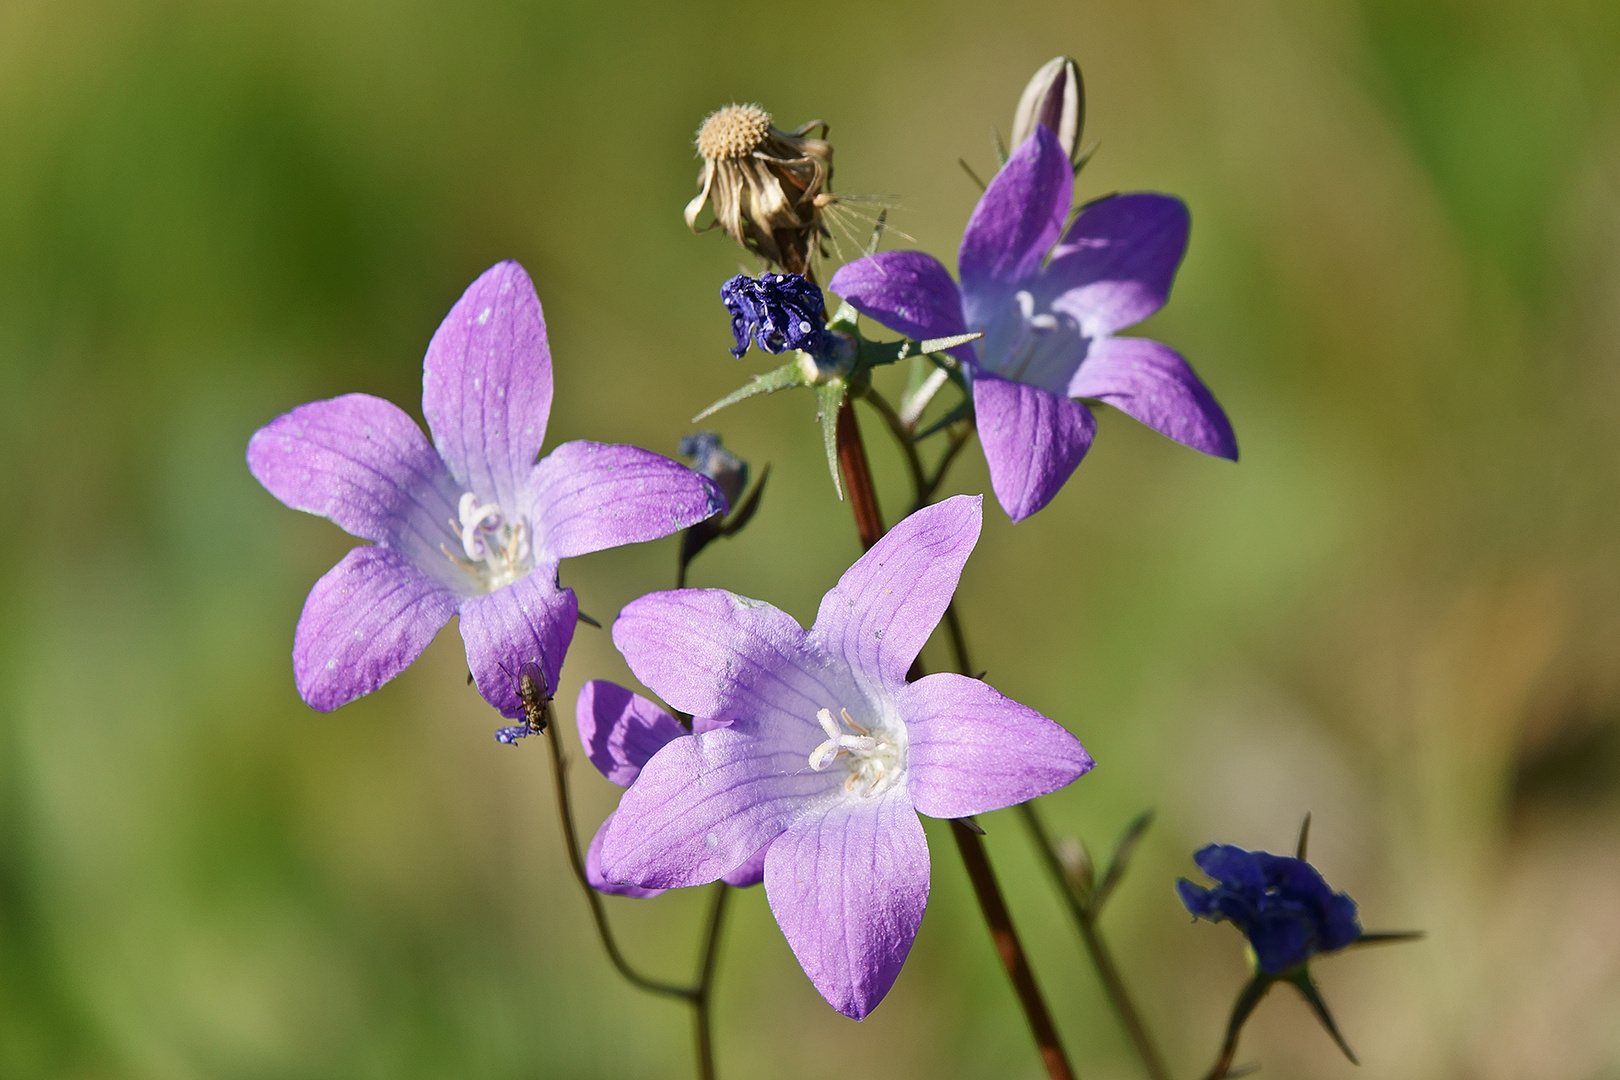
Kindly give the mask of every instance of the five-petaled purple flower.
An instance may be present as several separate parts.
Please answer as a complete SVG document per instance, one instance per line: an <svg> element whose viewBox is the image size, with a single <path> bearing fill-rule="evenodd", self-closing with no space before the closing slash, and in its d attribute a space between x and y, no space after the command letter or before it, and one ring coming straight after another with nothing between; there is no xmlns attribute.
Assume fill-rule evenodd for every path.
<svg viewBox="0 0 1620 1080"><path fill-rule="evenodd" d="M890 328L919 339L980 331L985 338L956 350L972 378L975 413L995 495L1014 522L1044 508L1077 466L1093 440L1096 419L1080 398L1104 401L1171 438L1209 454L1236 460L1237 443L1223 411L1180 354L1157 341L1113 335L1155 313L1164 303L1186 246L1190 216L1181 200L1151 192L1114 195L1089 204L1059 241L1072 198L1073 169L1052 131L1038 124L987 188L966 227L959 252L960 288L935 258L917 251L882 252L841 267L828 286L862 312Z"/></svg>
<svg viewBox="0 0 1620 1080"><path fill-rule="evenodd" d="M1311 956L1343 948L1362 936L1354 902L1347 894L1333 892L1316 869L1301 859L1213 843L1199 850L1193 858L1203 872L1218 882L1210 889L1181 878L1176 889L1191 914L1215 922L1230 920L1244 933L1254 951L1260 970L1273 975L1304 965Z"/></svg>
<svg viewBox="0 0 1620 1080"><path fill-rule="evenodd" d="M710 729L673 739L649 760L623 798L601 843L600 866L607 880L653 888L700 885L730 873L764 849L764 884L774 915L813 985L838 1011L859 1020L878 1004L896 979L922 919L929 889L929 855L918 813L949 819L1003 808L1061 788L1091 768L1092 760L1074 737L1057 724L973 678L946 673L907 683L907 671L944 612L981 527L982 497L957 496L907 517L850 568L824 599L810 631L770 605L717 589L652 593L627 605L613 627L614 640L636 676L672 706L709 719Z"/></svg>
<svg viewBox="0 0 1620 1080"><path fill-rule="evenodd" d="M735 346L729 350L739 359L747 352L751 341L765 352L776 354L792 349L803 349L813 354L825 350L828 344L824 299L819 288L799 274L767 273L756 279L741 274L730 279L721 286L720 296L731 317Z"/></svg>
<svg viewBox="0 0 1620 1080"><path fill-rule="evenodd" d="M285 505L329 518L352 535L373 543L353 549L312 588L297 626L293 654L296 685L307 704L326 712L374 690L409 666L452 615L459 614L469 667L484 698L509 718L524 712L513 678L525 663L537 663L553 689L576 624L577 599L555 579L559 559L662 537L724 510L725 500L714 484L672 460L635 447L579 441L562 444L537 463L553 399L551 364L543 313L530 279L516 262L502 262L480 276L447 315L428 347L424 362L423 409L433 443L400 407L371 395L353 394L300 406L255 432L246 455L251 473Z"/></svg>
<svg viewBox="0 0 1620 1080"><path fill-rule="evenodd" d="M576 718L581 743L589 759L610 782L626 788L635 781L646 762L669 742L689 734L686 728L656 704L610 681L594 679L583 686L576 702ZM600 892L642 898L657 896L666 890L607 881L600 870L600 849L614 816L610 814L592 839L585 858L587 881ZM740 866L721 877L733 887L749 887L763 880L765 850L761 850ZM719 725L696 717L693 728L701 733Z"/></svg>

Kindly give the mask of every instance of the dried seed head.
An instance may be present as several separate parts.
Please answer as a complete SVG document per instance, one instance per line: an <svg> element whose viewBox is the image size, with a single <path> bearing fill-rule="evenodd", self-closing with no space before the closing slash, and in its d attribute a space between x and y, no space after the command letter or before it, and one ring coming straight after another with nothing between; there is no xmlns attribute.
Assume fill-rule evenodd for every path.
<svg viewBox="0 0 1620 1080"><path fill-rule="evenodd" d="M706 159L741 159L751 154L765 139L771 128L771 116L756 105L734 105L718 110L705 119L697 134L697 145L700 155Z"/></svg>
<svg viewBox="0 0 1620 1080"><path fill-rule="evenodd" d="M770 265L792 273L808 275L811 256L819 253L819 238L828 234L821 213L831 202L832 148L825 138L827 124L815 120L788 133L773 127L770 115L757 105L732 104L708 116L697 133L696 145L704 161L699 194L685 209L687 226L698 232L697 218L706 203L713 205L714 224ZM810 138L808 133L820 126L823 138Z"/></svg>

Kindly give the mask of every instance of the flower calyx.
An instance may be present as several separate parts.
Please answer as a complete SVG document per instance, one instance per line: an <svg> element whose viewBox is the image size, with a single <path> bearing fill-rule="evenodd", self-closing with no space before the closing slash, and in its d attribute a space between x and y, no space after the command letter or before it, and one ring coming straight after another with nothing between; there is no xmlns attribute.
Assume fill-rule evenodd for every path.
<svg viewBox="0 0 1620 1080"><path fill-rule="evenodd" d="M926 357L967 391L967 383L959 362L948 351L983 337L978 332L919 341L874 342L862 337L857 327L858 312L846 302L827 321L820 289L799 274L768 274L753 280L742 274L727 281L719 293L732 319L733 355L741 358L752 344L771 354L795 350L794 358L768 372L753 376L747 384L706 408L693 419L694 424L744 399L797 387L811 388L817 396L818 423L822 426L830 473L841 496L836 455L836 417L847 396L866 392L872 369L915 357Z"/></svg>

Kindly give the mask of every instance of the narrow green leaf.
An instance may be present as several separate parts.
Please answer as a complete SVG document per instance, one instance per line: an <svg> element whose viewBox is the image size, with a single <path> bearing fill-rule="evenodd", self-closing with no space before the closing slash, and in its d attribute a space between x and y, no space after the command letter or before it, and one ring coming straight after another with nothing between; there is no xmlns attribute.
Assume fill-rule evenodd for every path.
<svg viewBox="0 0 1620 1080"><path fill-rule="evenodd" d="M829 470L839 499L843 499L837 456L837 438L836 434L838 413L847 392L847 384L840 378L817 385L814 389L817 397L818 413L817 419L821 426Z"/></svg>
<svg viewBox="0 0 1620 1080"><path fill-rule="evenodd" d="M913 442L919 442L925 438L958 422L972 418L974 416L972 398L965 398L946 414L913 437Z"/></svg>
<svg viewBox="0 0 1620 1080"><path fill-rule="evenodd" d="M749 383L711 405L693 418L692 422L696 423L724 408L751 397L774 392L805 384L804 373L796 356L782 366L760 375L754 375Z"/></svg>
<svg viewBox="0 0 1620 1080"><path fill-rule="evenodd" d="M1359 1061L1344 1040L1338 1029L1307 968L1302 967L1287 978L1306 1000L1319 1020L1351 1063L1359 1065Z"/></svg>
<svg viewBox="0 0 1620 1080"><path fill-rule="evenodd" d="M1350 948L1362 946L1399 943L1418 940L1426 936L1424 931L1404 931L1402 932L1385 932L1363 933L1355 940L1349 943L1345 948Z"/></svg>
<svg viewBox="0 0 1620 1080"><path fill-rule="evenodd" d="M1307 848L1311 819L1311 815L1308 811L1304 817L1298 839L1296 857L1303 862L1307 859Z"/></svg>
<svg viewBox="0 0 1620 1080"><path fill-rule="evenodd" d="M1151 808L1140 813L1127 827L1116 847L1113 855L1101 881L1093 894L1091 909L1094 917L1099 913L1103 905L1121 880L1142 837L1153 822L1155 813Z"/></svg>

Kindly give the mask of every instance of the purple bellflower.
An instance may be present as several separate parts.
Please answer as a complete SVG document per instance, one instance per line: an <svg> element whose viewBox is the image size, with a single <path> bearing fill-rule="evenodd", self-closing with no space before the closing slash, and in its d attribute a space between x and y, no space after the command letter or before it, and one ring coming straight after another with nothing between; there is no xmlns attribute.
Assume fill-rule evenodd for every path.
<svg viewBox="0 0 1620 1080"><path fill-rule="evenodd" d="M1224 412L1181 355L1149 339L1114 336L1163 307L1186 247L1189 213L1181 200L1155 193L1116 194L1089 204L1060 239L1072 200L1073 168L1059 141L1044 125L1037 125L989 185L969 220L959 250L960 287L937 259L917 251L882 252L845 265L828 285L861 313L918 340L981 331L985 337L954 351L971 378L975 412L994 492L1012 521L1022 520L1046 505L1076 468L1093 440L1096 419L1081 398L1105 402L1169 437L1211 455L1236 460L1237 444Z"/></svg>
<svg viewBox="0 0 1620 1080"><path fill-rule="evenodd" d="M1214 843L1199 850L1193 858L1202 871L1218 883L1210 889L1181 878L1176 887L1185 906L1196 917L1214 922L1231 921L1247 937L1261 971L1272 976L1302 966L1314 955L1342 949L1362 936L1354 901L1345 894L1333 892L1316 869L1306 860Z"/></svg>
<svg viewBox="0 0 1620 1080"><path fill-rule="evenodd" d="M631 786L650 757L669 743L690 733L677 720L651 701L607 680L592 680L582 687L575 707L579 736L588 758L609 781L621 787ZM600 892L642 898L657 896L666 890L611 882L602 876L600 865L600 848L614 817L610 814L592 839L585 860L587 881ZM763 881L764 849L721 878L734 887L749 887ZM701 718L694 719L694 729L701 732L719 726Z"/></svg>
<svg viewBox="0 0 1620 1080"><path fill-rule="evenodd" d="M798 274L767 273L756 279L741 275L729 279L721 287L720 296L731 317L735 347L729 349L738 360L747 352L751 342L765 352L777 354L793 349L802 349L813 354L825 351L829 345L824 300L820 288Z"/></svg>
<svg viewBox="0 0 1620 1080"><path fill-rule="evenodd" d="M433 441L395 404L367 394L352 394L302 405L255 432L247 451L248 468L270 493L292 508L323 516L370 544L353 549L313 587L297 625L293 654L297 691L312 708L327 712L378 688L410 665L453 614L458 614L469 667L484 698L508 718L524 715L515 675L526 664L538 664L545 687L553 689L578 616L575 595L556 583L559 559L665 536L726 509L718 487L676 462L636 447L579 441L562 444L537 463L552 402L552 370L542 309L530 279L516 262L502 262L470 285L437 330L424 357L423 410Z"/></svg>
<svg viewBox="0 0 1620 1080"><path fill-rule="evenodd" d="M907 683L906 673L943 614L981 529L982 497L958 496L911 514L854 564L824 598L811 630L768 604L720 590L682 590L644 595L620 612L612 636L637 677L673 706L709 719L696 734L673 739L648 761L622 800L602 841L600 867L607 880L653 888L703 885L732 872L764 849L764 885L776 920L810 980L835 1010L859 1020L891 989L915 937L929 892L929 855L918 813L950 819L1006 807L1064 787L1094 764L1077 740L1059 725L974 679L944 672Z"/></svg>

